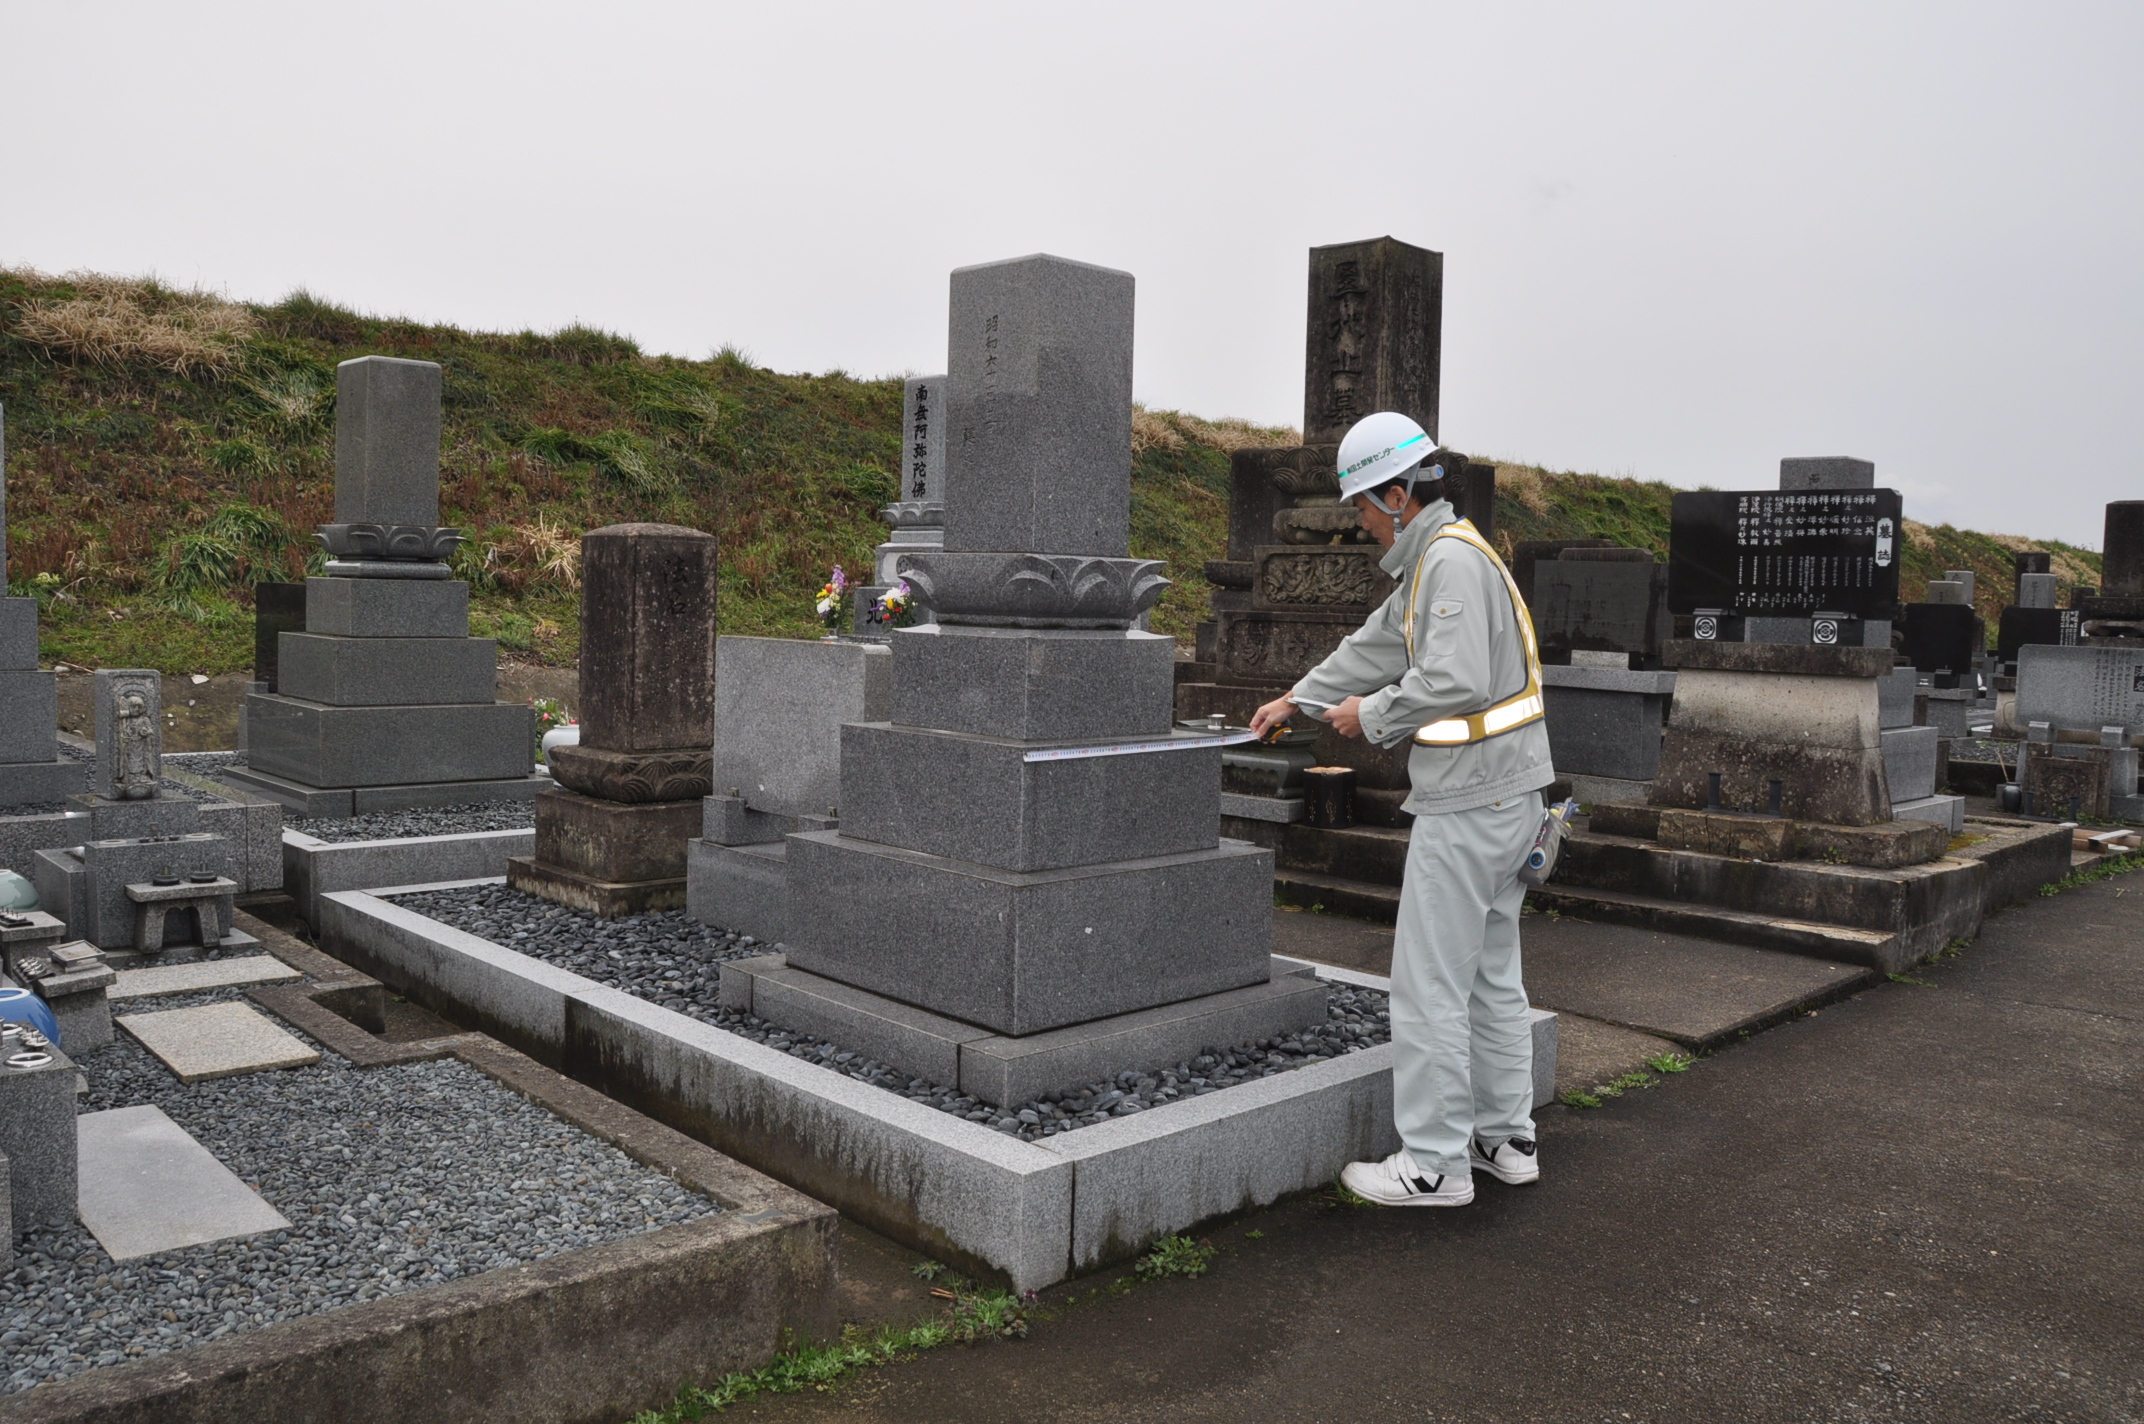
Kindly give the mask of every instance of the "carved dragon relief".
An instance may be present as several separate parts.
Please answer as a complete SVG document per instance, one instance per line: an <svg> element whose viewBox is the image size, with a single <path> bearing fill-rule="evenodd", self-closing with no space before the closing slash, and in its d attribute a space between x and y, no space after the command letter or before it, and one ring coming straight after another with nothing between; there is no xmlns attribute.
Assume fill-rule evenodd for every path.
<svg viewBox="0 0 2144 1424"><path fill-rule="evenodd" d="M1367 553L1332 551L1265 554L1259 569L1258 597L1263 603L1289 605L1366 605L1380 598L1386 581L1380 570Z"/></svg>

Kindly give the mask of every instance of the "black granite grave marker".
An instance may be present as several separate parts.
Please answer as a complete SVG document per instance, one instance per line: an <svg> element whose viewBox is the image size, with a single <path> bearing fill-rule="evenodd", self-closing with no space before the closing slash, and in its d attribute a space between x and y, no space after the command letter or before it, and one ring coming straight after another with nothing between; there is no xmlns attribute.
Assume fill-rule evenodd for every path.
<svg viewBox="0 0 2144 1424"><path fill-rule="evenodd" d="M1637 560L1561 559L1541 561L1534 566L1532 613L1543 662L1565 663L1573 650L1633 653L1656 660L1674 628L1667 606L1667 569L1636 549ZM1619 549L1589 552L1622 553Z"/></svg>
<svg viewBox="0 0 2144 1424"><path fill-rule="evenodd" d="M1894 489L1795 492L1765 491L1691 492L1674 495L1671 518L1669 603L1676 614L1705 608L1743 615L1802 617L1824 612L1868 620L1896 617L1902 536L1901 497Z"/></svg>
<svg viewBox="0 0 2144 1424"><path fill-rule="evenodd" d="M1970 605L1964 604L1913 603L1905 606L1903 637L1905 656L1918 671L1963 673L1972 669L1984 648L1984 625Z"/></svg>
<svg viewBox="0 0 2144 1424"><path fill-rule="evenodd" d="M306 583L262 582L254 586L255 620L255 647L254 680L264 684L267 692L277 692L279 669L279 635L284 632L303 633L306 628Z"/></svg>
<svg viewBox="0 0 2144 1424"><path fill-rule="evenodd" d="M2075 609L2032 608L2012 606L2003 609L1998 632L1998 656L2005 665L2017 663L2020 648L2031 645L2074 646L2078 640L2079 614Z"/></svg>

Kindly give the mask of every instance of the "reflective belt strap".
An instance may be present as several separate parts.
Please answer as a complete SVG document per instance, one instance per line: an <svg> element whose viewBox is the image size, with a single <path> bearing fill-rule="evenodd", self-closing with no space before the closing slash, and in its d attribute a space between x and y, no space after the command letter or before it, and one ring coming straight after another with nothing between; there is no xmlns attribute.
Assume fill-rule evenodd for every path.
<svg viewBox="0 0 2144 1424"><path fill-rule="evenodd" d="M1487 556L1504 580L1523 634L1527 676L1526 686L1516 695L1479 712L1441 720L1419 728L1412 739L1427 745L1464 745L1508 732L1543 718L1545 714L1536 636L1528 611L1515 581L1497 554L1469 521L1461 518L1439 530L1429 541L1416 565L1403 626L1411 664L1415 658L1414 628L1415 608L1419 599L1421 573L1435 540L1452 536L1470 544Z"/></svg>

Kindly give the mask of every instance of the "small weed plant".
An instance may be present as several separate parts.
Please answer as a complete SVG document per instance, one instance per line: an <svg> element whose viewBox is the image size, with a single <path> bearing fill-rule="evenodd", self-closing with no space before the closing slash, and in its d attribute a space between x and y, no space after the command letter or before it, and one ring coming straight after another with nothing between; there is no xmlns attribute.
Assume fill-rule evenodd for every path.
<svg viewBox="0 0 2144 1424"><path fill-rule="evenodd" d="M2077 870L2059 880L2044 885L2038 890L2041 896L2048 897L2098 881L2144 868L2144 854L2125 853Z"/></svg>
<svg viewBox="0 0 2144 1424"><path fill-rule="evenodd" d="M1938 987L1933 981L1916 978L1906 974L1894 972L1886 975L1890 982L1921 987Z"/></svg>
<svg viewBox="0 0 2144 1424"><path fill-rule="evenodd" d="M1156 1280L1168 1277L1196 1277L1204 1274L1218 1250L1206 1239L1194 1240L1179 1234L1161 1238L1150 1253L1139 1260L1135 1272L1142 1280Z"/></svg>
<svg viewBox="0 0 2144 1424"><path fill-rule="evenodd" d="M1693 1064L1695 1060L1689 1056L1675 1051L1671 1051L1649 1057L1645 1060L1649 1068L1663 1074L1675 1074L1687 1071Z"/></svg>

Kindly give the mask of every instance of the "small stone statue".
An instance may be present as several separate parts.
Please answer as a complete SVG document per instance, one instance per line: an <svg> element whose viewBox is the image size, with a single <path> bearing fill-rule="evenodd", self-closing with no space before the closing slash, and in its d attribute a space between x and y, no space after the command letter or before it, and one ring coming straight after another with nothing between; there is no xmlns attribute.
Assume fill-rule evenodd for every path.
<svg viewBox="0 0 2144 1424"><path fill-rule="evenodd" d="M114 781L115 799L140 800L153 798L157 792L160 773L160 736L147 698L137 691L128 688L117 700L118 740L118 762Z"/></svg>

